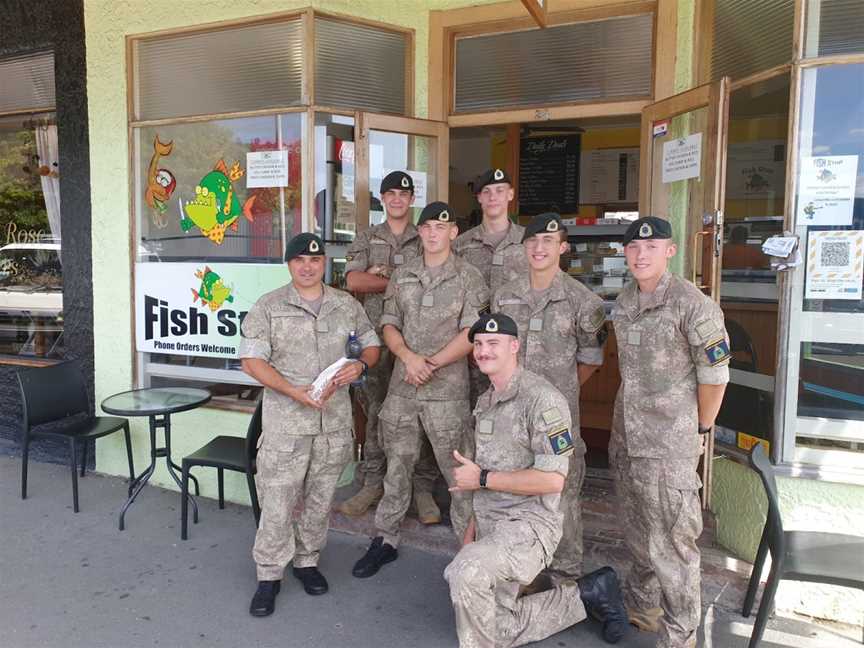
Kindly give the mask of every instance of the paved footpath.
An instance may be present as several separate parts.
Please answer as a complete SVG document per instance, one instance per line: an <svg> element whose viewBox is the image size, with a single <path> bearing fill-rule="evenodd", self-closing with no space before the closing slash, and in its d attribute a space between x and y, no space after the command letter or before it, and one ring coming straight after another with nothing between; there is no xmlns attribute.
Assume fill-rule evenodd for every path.
<svg viewBox="0 0 864 648"><path fill-rule="evenodd" d="M29 500L19 499L20 459L0 455L0 645L4 648L138 648L143 646L229 648L331 648L344 645L353 648L444 648L457 646L451 606L442 573L450 557L409 547L400 548L400 559L364 582L350 576L351 566L369 544L366 537L332 531L320 565L330 582L331 592L321 597L308 597L294 578L287 576L273 616L263 619L250 618L247 607L256 584L250 553L254 532L250 508L229 504L220 512L214 500L200 498L201 516L199 525L190 525L190 540L179 541L179 493L147 486L127 515L127 531L117 531L117 515L127 487L122 479L91 474L80 481L81 513L72 513L68 467L30 462ZM773 621L761 648L842 648L860 645L835 630L787 618ZM699 640L704 648L744 648L753 622L709 603L705 609L709 638ZM604 647L597 623L589 621L535 645L546 648ZM645 648L653 647L655 636L634 631L618 645ZM841 630L854 638L856 628Z"/></svg>

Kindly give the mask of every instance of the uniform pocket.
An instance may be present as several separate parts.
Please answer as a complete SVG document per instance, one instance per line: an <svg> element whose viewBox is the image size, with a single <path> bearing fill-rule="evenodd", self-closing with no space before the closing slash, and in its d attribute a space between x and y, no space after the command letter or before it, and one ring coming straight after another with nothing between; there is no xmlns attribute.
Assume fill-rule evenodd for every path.
<svg viewBox="0 0 864 648"><path fill-rule="evenodd" d="M337 437L327 437L327 464L340 470L348 463L352 456L353 446L353 440L349 437L337 436Z"/></svg>

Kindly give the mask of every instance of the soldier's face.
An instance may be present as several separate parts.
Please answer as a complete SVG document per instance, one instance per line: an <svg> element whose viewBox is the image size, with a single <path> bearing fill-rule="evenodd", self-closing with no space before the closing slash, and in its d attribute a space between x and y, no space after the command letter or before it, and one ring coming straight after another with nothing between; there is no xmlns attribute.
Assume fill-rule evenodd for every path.
<svg viewBox="0 0 864 648"><path fill-rule="evenodd" d="M486 185L477 195L477 199L482 209L484 215L493 218L507 216L509 203L513 200L515 194L513 189L508 182Z"/></svg>
<svg viewBox="0 0 864 648"><path fill-rule="evenodd" d="M414 195L411 191L402 189L392 189L385 192L381 195L381 201L385 208L385 210L389 217L398 220L406 217L411 206L414 202Z"/></svg>
<svg viewBox="0 0 864 648"><path fill-rule="evenodd" d="M542 271L550 268L559 266L560 258L567 248L567 243L562 242L560 233L539 233L525 240L524 245L529 264L532 270L537 271Z"/></svg>
<svg viewBox="0 0 864 648"><path fill-rule="evenodd" d="M473 350L474 358L480 370L489 377L507 370L511 370L516 367L519 344L518 339L509 335L491 334L478 334L474 335Z"/></svg>
<svg viewBox="0 0 864 648"><path fill-rule="evenodd" d="M325 269L325 257L322 255L301 255L288 261L288 267L294 283L300 287L311 287L322 281Z"/></svg>
<svg viewBox="0 0 864 648"><path fill-rule="evenodd" d="M628 267L634 278L638 281L652 280L660 277L667 270L668 260L676 253L676 245L669 239L631 240L625 247L625 255Z"/></svg>
<svg viewBox="0 0 864 648"><path fill-rule="evenodd" d="M455 239L458 233L458 230L455 224L432 220L425 222L417 229L423 245L424 252L431 254L439 253L449 248L451 241Z"/></svg>

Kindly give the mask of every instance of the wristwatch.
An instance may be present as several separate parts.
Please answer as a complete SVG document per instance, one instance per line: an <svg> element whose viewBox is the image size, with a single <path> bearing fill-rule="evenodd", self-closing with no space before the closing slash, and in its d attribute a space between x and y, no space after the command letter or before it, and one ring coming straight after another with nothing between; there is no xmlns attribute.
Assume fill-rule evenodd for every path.
<svg viewBox="0 0 864 648"><path fill-rule="evenodd" d="M366 362L359 358L355 359L363 365L363 370L361 374L361 377L367 377L368 373L368 365Z"/></svg>
<svg viewBox="0 0 864 648"><path fill-rule="evenodd" d="M703 435L708 433L712 430L713 426L703 427L700 422L698 426L698 433Z"/></svg>
<svg viewBox="0 0 864 648"><path fill-rule="evenodd" d="M487 469L481 469L479 480L479 485L481 489L487 489L487 478L490 471Z"/></svg>

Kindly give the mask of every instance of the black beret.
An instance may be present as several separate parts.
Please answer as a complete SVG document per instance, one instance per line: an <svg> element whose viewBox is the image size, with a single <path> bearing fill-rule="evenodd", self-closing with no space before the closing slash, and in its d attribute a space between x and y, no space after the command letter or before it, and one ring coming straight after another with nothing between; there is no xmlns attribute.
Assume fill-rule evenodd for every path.
<svg viewBox="0 0 864 648"><path fill-rule="evenodd" d="M552 212L547 212L534 217L526 227L522 238L522 242L535 235L541 233L557 233L566 229L563 225L559 214Z"/></svg>
<svg viewBox="0 0 864 648"><path fill-rule="evenodd" d="M321 256L325 255L325 251L324 244L321 238L314 234L310 233L301 233L292 238L287 244L285 252L285 262L302 255L315 256Z"/></svg>
<svg viewBox="0 0 864 648"><path fill-rule="evenodd" d="M455 215L452 211L447 203L439 201L435 201L424 207L418 219L417 227L430 220L435 220L440 222L451 223L455 223Z"/></svg>
<svg viewBox="0 0 864 648"><path fill-rule="evenodd" d="M623 242L625 245L633 240L662 239L672 239L672 229L669 221L653 216L649 216L640 218L632 222L628 227L624 235Z"/></svg>
<svg viewBox="0 0 864 648"><path fill-rule="evenodd" d="M514 320L505 314L499 313L493 314L484 314L475 322L469 331L468 337L470 342L473 343L475 335L487 333L509 335L514 337L518 337L518 329Z"/></svg>
<svg viewBox="0 0 864 648"><path fill-rule="evenodd" d="M493 184L504 183L512 185L512 181L509 175L504 169L498 168L494 168L488 170L477 178L475 182L474 189L475 194L480 193L485 186Z"/></svg>
<svg viewBox="0 0 864 648"><path fill-rule="evenodd" d="M408 190L414 193L414 187L413 178L407 173L403 171L393 171L386 176L382 181L380 187L380 194L382 194L389 190Z"/></svg>

